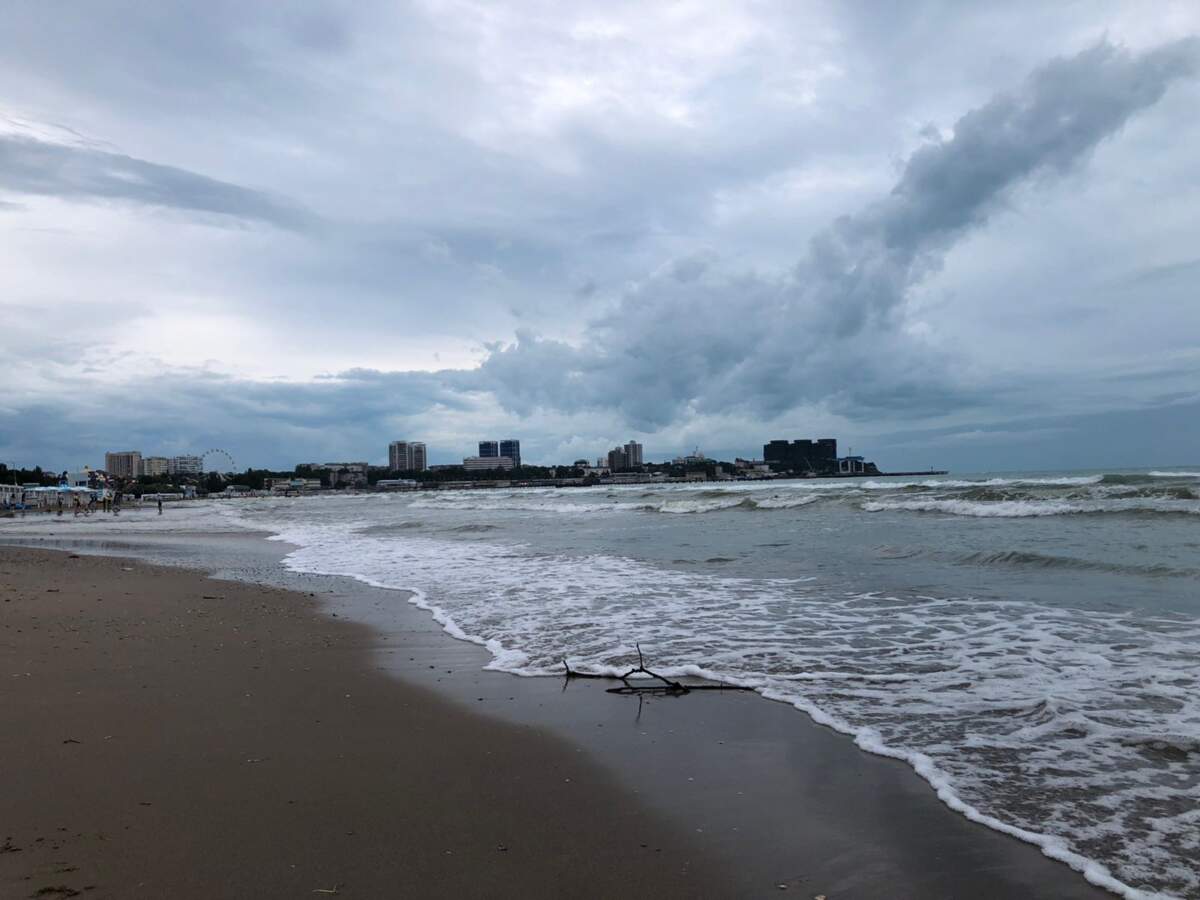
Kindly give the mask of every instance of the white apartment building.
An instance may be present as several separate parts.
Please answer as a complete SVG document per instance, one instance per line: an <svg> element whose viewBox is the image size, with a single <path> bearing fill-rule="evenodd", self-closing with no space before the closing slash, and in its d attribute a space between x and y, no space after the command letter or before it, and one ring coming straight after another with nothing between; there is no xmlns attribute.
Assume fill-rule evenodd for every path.
<svg viewBox="0 0 1200 900"><path fill-rule="evenodd" d="M145 457L142 461L142 474L146 476L157 477L165 476L169 474L169 458L158 456Z"/></svg>
<svg viewBox="0 0 1200 900"><path fill-rule="evenodd" d="M476 456L463 458L463 468L469 471L483 471L499 469L509 470L515 467L515 460L508 456L489 457Z"/></svg>
<svg viewBox="0 0 1200 900"><path fill-rule="evenodd" d="M198 456L184 455L172 457L168 461L168 475L197 475L201 474L202 466L202 457Z"/></svg>
<svg viewBox="0 0 1200 900"><path fill-rule="evenodd" d="M423 471L428 468L426 446L423 442L395 441L389 444L389 470L394 471Z"/></svg>

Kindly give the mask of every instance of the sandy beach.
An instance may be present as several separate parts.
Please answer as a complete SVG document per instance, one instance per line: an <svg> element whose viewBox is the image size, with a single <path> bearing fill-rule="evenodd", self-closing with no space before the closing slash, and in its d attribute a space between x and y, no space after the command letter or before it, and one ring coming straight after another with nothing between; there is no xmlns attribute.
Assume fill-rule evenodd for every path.
<svg viewBox="0 0 1200 900"><path fill-rule="evenodd" d="M904 764L867 755L789 707L748 694L711 694L645 702L606 694L601 683L570 684L482 671L483 650L448 638L419 609L395 604L395 594L336 578L284 579L293 590L209 578L196 571L59 551L4 549L0 551L4 730L0 738L0 763L12 787L4 797L0 883L1 896L299 897L489 896L818 897L1110 897L1034 848L969 822L948 810ZM251 558L278 556L280 547L249 536L239 542ZM370 620L374 605L391 630L348 622ZM210 538L195 551L216 558L219 541Z"/></svg>
<svg viewBox="0 0 1200 900"><path fill-rule="evenodd" d="M311 598L273 589L209 580L198 574L126 561L4 549L0 550L4 728L0 735L0 766L6 782L0 812L0 897L192 898L555 896L729 896L736 882L696 856L688 843L561 742L467 713L427 690L391 679L368 664L366 628L315 617Z"/></svg>

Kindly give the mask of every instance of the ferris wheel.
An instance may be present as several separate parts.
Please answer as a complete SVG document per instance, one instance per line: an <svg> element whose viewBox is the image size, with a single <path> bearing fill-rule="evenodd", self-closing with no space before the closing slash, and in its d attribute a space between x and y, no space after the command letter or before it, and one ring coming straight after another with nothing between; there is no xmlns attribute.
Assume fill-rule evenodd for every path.
<svg viewBox="0 0 1200 900"><path fill-rule="evenodd" d="M217 472L236 472L236 464L231 454L221 448L211 448L201 453L201 469L202 473ZM219 468L223 460L225 468Z"/></svg>

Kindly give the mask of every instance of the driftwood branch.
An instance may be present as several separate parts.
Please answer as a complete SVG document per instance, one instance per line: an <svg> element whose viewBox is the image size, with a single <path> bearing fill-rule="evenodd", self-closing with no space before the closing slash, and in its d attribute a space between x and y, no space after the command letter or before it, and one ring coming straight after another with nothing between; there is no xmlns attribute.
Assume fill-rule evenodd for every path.
<svg viewBox="0 0 1200 900"><path fill-rule="evenodd" d="M607 689L607 693L622 694L661 694L677 696L700 690L737 691L749 690L749 688L719 684L686 684L668 678L650 670L645 665L640 644L636 644L639 665L620 675L579 672L572 669L564 656L562 660L567 680L584 679L618 680L622 682L621 686ZM662 683L645 685L635 684L629 681L630 677L640 674Z"/></svg>

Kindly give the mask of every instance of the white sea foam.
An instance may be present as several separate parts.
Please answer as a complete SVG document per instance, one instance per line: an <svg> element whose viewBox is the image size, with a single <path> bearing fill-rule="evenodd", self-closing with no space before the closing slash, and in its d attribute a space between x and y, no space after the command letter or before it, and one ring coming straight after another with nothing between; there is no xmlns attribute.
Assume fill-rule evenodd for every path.
<svg viewBox="0 0 1200 900"><path fill-rule="evenodd" d="M1192 471L1165 471L1153 470L1148 472L1149 476L1161 478L1179 478L1200 479L1200 472Z"/></svg>

